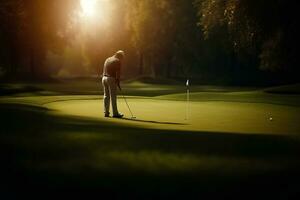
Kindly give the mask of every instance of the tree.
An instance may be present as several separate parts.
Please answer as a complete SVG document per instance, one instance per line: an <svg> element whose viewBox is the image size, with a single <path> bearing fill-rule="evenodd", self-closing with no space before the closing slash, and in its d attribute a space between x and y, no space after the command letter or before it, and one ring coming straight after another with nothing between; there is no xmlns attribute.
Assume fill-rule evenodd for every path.
<svg viewBox="0 0 300 200"><path fill-rule="evenodd" d="M168 0L157 0L153 1L149 0L127 0L128 13L127 18L128 26L132 34L132 41L140 58L139 60L140 74L141 74L147 69L153 72L154 75L157 75L169 77L176 72L179 67L181 69L181 73L193 65L195 65L199 52L199 46L197 46L199 39L197 35L196 20L196 14L194 9L192 9L192 1L188 1L180 0L176 1Z"/></svg>
<svg viewBox="0 0 300 200"><path fill-rule="evenodd" d="M25 30L25 34L26 38L29 38L27 45L27 47L30 53L30 60L31 72L33 76L40 75L47 75L46 70L42 68L44 67L43 63L46 54L48 50L58 52L63 50L70 40L74 30L77 16L80 7L78 1L70 0L66 0L62 1L58 0L26 0L24 4L25 4L26 15L25 22L26 26Z"/></svg>
<svg viewBox="0 0 300 200"><path fill-rule="evenodd" d="M292 0L288 1L278 0L255 1L251 0L196 0L195 2L198 8L199 24L206 38L210 37L215 32L223 28L227 33L228 38L224 38L230 40L230 46L241 60L245 60L244 65L247 63L256 63L248 60L258 60L261 69L266 69L274 71L279 70L287 71L295 69L294 56L296 56L297 46L291 41L297 39L296 19L297 21L296 1Z"/></svg>
<svg viewBox="0 0 300 200"><path fill-rule="evenodd" d="M11 66L15 66L12 60L21 62L22 68L26 68L26 64L30 66L30 70L32 77L36 78L39 76L46 76L47 74L43 64L47 51L53 51L57 52L63 49L63 48L70 39L73 32L74 26L79 9L79 2L76 0L66 0L62 1L58 0L11 0L9 1L1 1L0 5L1 29L2 37L5 38L7 48L12 49L10 55L12 57ZM15 54L20 51L19 55Z"/></svg>
<svg viewBox="0 0 300 200"><path fill-rule="evenodd" d="M19 42L24 30L24 26L22 22L22 18L23 20L25 15L24 10L24 3L20 0L13 0L9 1L1 1L0 4L0 42L2 50L1 57L1 62L5 68L4 72L8 75L14 74L18 67L18 61L20 44Z"/></svg>

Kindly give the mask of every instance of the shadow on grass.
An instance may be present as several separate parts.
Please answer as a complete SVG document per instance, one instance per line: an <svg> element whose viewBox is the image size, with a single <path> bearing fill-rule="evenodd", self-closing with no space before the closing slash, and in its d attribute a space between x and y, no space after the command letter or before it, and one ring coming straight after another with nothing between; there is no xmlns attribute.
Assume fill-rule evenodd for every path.
<svg viewBox="0 0 300 200"><path fill-rule="evenodd" d="M213 197L232 197L250 192L247 197L254 197L257 192L262 196L286 197L285 195L298 195L299 182L295 183L299 178L299 163L300 143L299 138L288 136L256 134L250 135L235 133L176 131L146 129L112 123L103 122L87 118L50 114L47 109L39 107L9 104L5 105L1 104L0 146L2 162L1 167L3 188L9 192L17 190L31 192L35 194L36 190L46 191L46 194L60 192L71 192L73 197L87 197L87 195L111 195L107 198L143 198L150 199L167 198L202 197L207 194Z"/></svg>
<svg viewBox="0 0 300 200"><path fill-rule="evenodd" d="M119 119L122 120L132 121L139 122L149 123L158 124L162 124L177 125L187 125L183 123L182 123L166 122L150 120L144 120L136 118L128 118L124 117L124 118Z"/></svg>

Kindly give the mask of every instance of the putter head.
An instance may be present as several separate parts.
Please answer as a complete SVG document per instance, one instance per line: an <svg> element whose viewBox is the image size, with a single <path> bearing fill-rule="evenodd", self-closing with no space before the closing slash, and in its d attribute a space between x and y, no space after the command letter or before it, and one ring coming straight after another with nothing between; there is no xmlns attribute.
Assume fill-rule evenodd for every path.
<svg viewBox="0 0 300 200"><path fill-rule="evenodd" d="M132 116L131 119L136 119L136 117Z"/></svg>

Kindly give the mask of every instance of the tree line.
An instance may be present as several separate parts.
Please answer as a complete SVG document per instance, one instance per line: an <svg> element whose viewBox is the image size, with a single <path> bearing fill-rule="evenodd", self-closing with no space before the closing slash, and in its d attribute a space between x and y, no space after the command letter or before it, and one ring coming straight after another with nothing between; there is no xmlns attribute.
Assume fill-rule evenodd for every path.
<svg viewBox="0 0 300 200"><path fill-rule="evenodd" d="M213 80L217 82L250 81L254 82L260 79L271 78L286 82L298 81L299 66L297 56L298 39L297 20L298 15L296 0L267 0L263 1L255 0L131 0L114 0L108 25L104 26L103 22L95 23L84 32L78 18L80 10L80 0L11 0L0 2L0 68L6 76L16 76L16 74L26 74L26 77L36 78L49 76L53 73L45 66L46 55L50 52L62 56L66 54L66 49L78 49L78 54L86 61L90 74L99 73L99 68L104 59L118 49L124 49L127 53L126 75L130 76L143 75L172 78L192 77L196 80L204 82Z"/></svg>
<svg viewBox="0 0 300 200"><path fill-rule="evenodd" d="M52 51L59 54L67 45L74 30L70 30L76 26L70 26L79 5L77 1L71 0L66 0L62 1L58 0L9 0L9 1L0 1L0 28L1 60L0 62L6 76L13 76L19 73L26 73L22 75L32 78L43 78L47 76L47 70L44 69L44 62L47 51Z"/></svg>

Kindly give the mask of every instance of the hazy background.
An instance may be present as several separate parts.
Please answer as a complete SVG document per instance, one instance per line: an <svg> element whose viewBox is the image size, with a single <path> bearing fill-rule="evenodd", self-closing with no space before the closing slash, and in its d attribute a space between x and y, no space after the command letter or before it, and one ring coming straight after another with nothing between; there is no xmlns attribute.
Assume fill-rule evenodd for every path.
<svg viewBox="0 0 300 200"><path fill-rule="evenodd" d="M290 83L299 82L299 62L297 58L298 40L299 36L298 25L297 1L269 0L262 1L244 0L108 0L12 0L0 2L0 76L3 81L36 80L43 81L55 78L88 77L95 77L100 75L105 58L113 54L116 50L123 49L126 53L126 61L122 71L124 80L140 77L150 77L154 79L180 79L191 78L193 82L209 84L252 85L264 85Z"/></svg>

